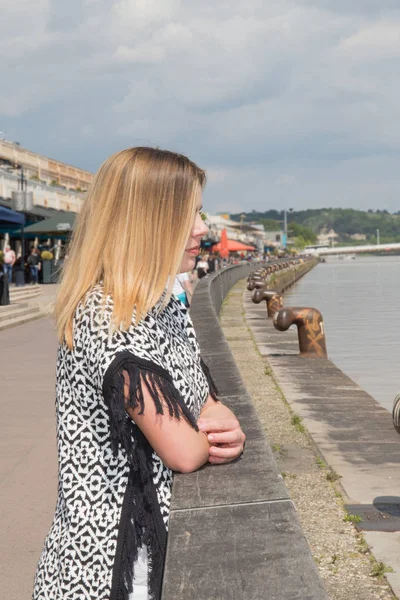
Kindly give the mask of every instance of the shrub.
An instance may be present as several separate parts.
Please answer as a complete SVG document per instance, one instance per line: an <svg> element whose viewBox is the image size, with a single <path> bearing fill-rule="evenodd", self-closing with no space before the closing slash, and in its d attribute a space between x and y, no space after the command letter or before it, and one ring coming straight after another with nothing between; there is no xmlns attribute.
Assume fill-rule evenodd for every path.
<svg viewBox="0 0 400 600"><path fill-rule="evenodd" d="M53 260L54 256L53 253L47 250L44 250L41 254L41 255L42 260Z"/></svg>

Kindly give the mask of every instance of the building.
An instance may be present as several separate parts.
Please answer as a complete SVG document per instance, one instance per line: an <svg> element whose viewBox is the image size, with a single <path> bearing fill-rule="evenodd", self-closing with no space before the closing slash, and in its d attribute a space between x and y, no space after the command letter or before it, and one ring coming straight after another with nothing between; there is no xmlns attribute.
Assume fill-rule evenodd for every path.
<svg viewBox="0 0 400 600"><path fill-rule="evenodd" d="M320 233L317 237L317 238L319 245L324 245L333 246L335 242L339 236L333 229L328 230L327 228L323 228L320 232Z"/></svg>
<svg viewBox="0 0 400 600"><path fill-rule="evenodd" d="M269 250L278 249L284 249L286 246L286 241L285 234L283 230L276 231L265 231L266 246Z"/></svg>
<svg viewBox="0 0 400 600"><path fill-rule="evenodd" d="M47 211L64 211L79 212L83 198L85 193L93 178L91 173L64 163L47 158L23 148L19 144L5 140L0 140L0 204L9 208L24 212L28 215L40 217L50 216Z"/></svg>
<svg viewBox="0 0 400 600"><path fill-rule="evenodd" d="M40 155L21 147L18 143L12 142L5 140L0 140L0 166L3 168L11 168L23 169L26 179L49 185L57 185L65 189L79 192L86 191L94 176L89 172Z"/></svg>

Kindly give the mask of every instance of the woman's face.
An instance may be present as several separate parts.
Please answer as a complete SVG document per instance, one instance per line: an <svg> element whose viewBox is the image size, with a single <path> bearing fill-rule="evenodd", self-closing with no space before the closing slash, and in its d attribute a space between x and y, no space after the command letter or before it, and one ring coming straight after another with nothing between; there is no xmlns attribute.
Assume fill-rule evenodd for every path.
<svg viewBox="0 0 400 600"><path fill-rule="evenodd" d="M196 215L190 235L186 245L186 249L180 270L181 273L188 272L194 269L195 265L196 259L200 251L200 242L202 237L208 232L208 228L202 218L201 212L202 210L202 198L200 193L198 198Z"/></svg>

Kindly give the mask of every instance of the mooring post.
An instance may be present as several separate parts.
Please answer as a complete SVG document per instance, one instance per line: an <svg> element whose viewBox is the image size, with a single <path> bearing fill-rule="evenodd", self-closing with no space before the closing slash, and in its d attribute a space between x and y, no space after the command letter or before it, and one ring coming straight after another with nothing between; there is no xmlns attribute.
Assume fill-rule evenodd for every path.
<svg viewBox="0 0 400 600"><path fill-rule="evenodd" d="M292 324L297 326L300 352L300 356L309 357L327 358L327 352L323 318L320 311L314 308L308 307L296 307L288 308L284 307L274 314L274 325L277 330L282 331L286 331Z"/></svg>
<svg viewBox="0 0 400 600"><path fill-rule="evenodd" d="M273 318L276 312L282 308L283 298L281 294L275 290L257 289L254 293L252 299L253 303L258 304L263 301L266 301L267 312L268 318Z"/></svg>
<svg viewBox="0 0 400 600"><path fill-rule="evenodd" d="M400 435L400 393L398 394L397 394L394 401L392 415L394 428Z"/></svg>

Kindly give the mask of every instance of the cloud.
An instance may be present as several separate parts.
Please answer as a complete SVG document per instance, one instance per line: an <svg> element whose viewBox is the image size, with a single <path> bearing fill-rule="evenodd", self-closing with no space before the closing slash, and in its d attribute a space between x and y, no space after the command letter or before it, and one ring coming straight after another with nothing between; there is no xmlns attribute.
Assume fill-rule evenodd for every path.
<svg viewBox="0 0 400 600"><path fill-rule="evenodd" d="M398 1L292 0L225 0L190 3L177 0L72 0L66 3L49 0L6 2L2 3L0 82L0 128L27 147L94 171L107 155L129 145L150 144L184 152L208 170L209 182L205 197L206 207L227 210L230 202L241 209L262 208L287 202L293 207L312 205L381 206L397 210L398 185L396 159L400 149L400 124L397 117L400 82L398 71L400 16Z"/></svg>
<svg viewBox="0 0 400 600"><path fill-rule="evenodd" d="M374 61L384 58L394 58L400 56L400 22L398 20L394 22L378 22L361 29L358 32L347 38L340 44L339 49L346 55L350 55L361 60L371 59Z"/></svg>

